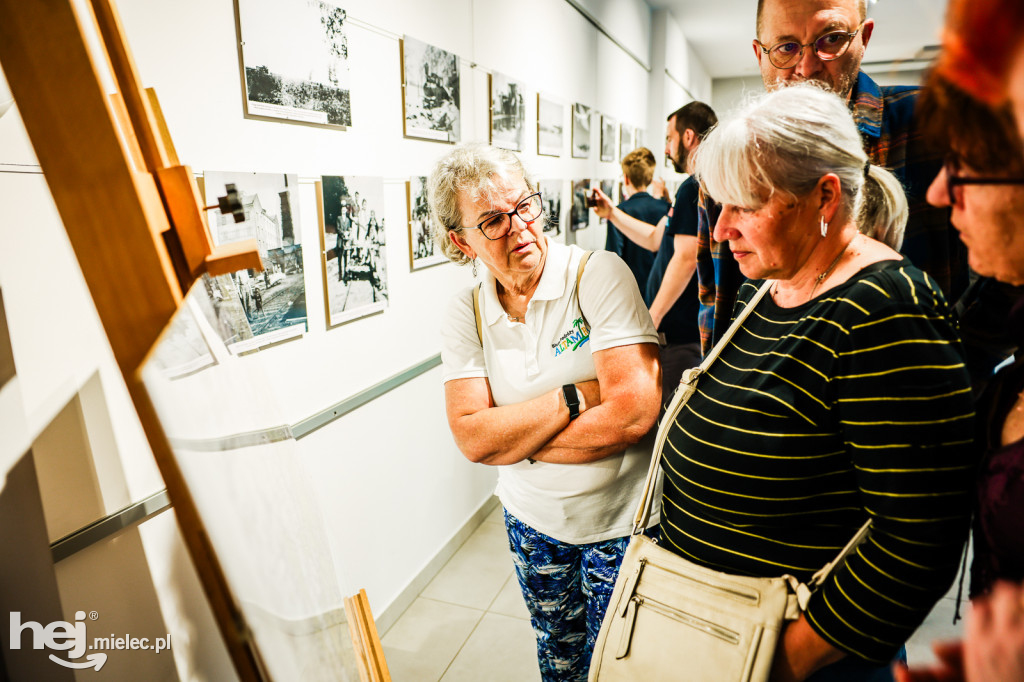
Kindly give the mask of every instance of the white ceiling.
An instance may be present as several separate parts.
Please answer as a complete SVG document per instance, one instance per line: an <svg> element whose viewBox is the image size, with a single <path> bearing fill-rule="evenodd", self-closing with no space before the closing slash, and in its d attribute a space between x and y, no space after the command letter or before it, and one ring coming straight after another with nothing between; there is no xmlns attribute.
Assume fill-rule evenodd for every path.
<svg viewBox="0 0 1024 682"><path fill-rule="evenodd" d="M754 37L757 0L647 0L653 8L669 8L712 78L724 78L759 74L751 43ZM945 16L946 0L869 0L868 15L875 19L875 28L863 63L914 60L923 47L936 45Z"/></svg>

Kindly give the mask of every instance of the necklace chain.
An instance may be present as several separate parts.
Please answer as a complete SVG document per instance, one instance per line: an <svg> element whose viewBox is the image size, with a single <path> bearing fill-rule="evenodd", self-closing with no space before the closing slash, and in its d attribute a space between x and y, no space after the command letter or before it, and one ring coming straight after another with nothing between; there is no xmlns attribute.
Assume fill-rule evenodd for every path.
<svg viewBox="0 0 1024 682"><path fill-rule="evenodd" d="M815 283L811 291L811 298L818 287L833 271L849 247L853 240L849 240L843 248L827 268L816 277Z"/></svg>

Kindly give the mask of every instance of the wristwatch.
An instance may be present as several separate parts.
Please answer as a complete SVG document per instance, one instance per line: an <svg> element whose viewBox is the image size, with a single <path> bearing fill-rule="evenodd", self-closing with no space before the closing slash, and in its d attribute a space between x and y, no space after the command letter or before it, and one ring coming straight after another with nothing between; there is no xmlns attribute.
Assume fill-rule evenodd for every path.
<svg viewBox="0 0 1024 682"><path fill-rule="evenodd" d="M569 414L570 422L575 419L580 415L580 399L574 384L567 384L562 387L563 396L565 403L569 410Z"/></svg>

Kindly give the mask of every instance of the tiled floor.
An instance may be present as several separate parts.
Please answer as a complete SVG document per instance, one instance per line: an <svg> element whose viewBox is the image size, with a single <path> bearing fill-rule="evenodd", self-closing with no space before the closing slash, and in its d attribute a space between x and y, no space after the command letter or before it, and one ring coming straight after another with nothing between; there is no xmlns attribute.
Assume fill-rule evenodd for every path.
<svg viewBox="0 0 1024 682"><path fill-rule="evenodd" d="M397 682L537 682L540 678L536 660L535 640L513 571L499 505L487 518L381 639L392 678ZM955 626L951 623L957 589L955 584L950 593L939 602L926 621L907 644L908 657L913 664L933 660L930 644L933 640L956 638L962 627L962 621Z"/></svg>

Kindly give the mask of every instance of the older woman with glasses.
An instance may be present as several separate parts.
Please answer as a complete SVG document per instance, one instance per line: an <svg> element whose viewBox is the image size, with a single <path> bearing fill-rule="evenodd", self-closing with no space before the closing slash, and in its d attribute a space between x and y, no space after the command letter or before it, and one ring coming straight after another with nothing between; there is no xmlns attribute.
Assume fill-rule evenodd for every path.
<svg viewBox="0 0 1024 682"><path fill-rule="evenodd" d="M628 539L632 513L650 461L650 444L640 444L656 420L661 402L657 334L629 268L615 255L599 251L586 261L583 250L551 242L543 232L542 198L513 153L481 145L458 146L435 166L427 184L435 240L451 261L484 265L482 282L455 295L442 324L444 377L447 415L456 444L469 460L498 467L497 496L501 499L515 569L537 637L539 663L543 680L586 680L593 647Z"/></svg>
<svg viewBox="0 0 1024 682"><path fill-rule="evenodd" d="M856 125L843 99L810 84L799 84L777 90L754 101L709 134L697 152L696 173L706 192L724 205L713 236L729 246L748 282L742 286L736 309L754 308L698 382L694 394L672 421L664 451L663 546L690 561L726 573L769 577L790 574L804 581L833 558L868 519L872 523L867 537L811 598L806 612L784 629L776 649L772 681L891 681L890 663L954 578L968 526L973 414L969 379L941 291L934 281L891 248L859 232L858 217L867 195L887 207L874 218L880 222L905 220L906 200L891 173L868 163Z"/></svg>

